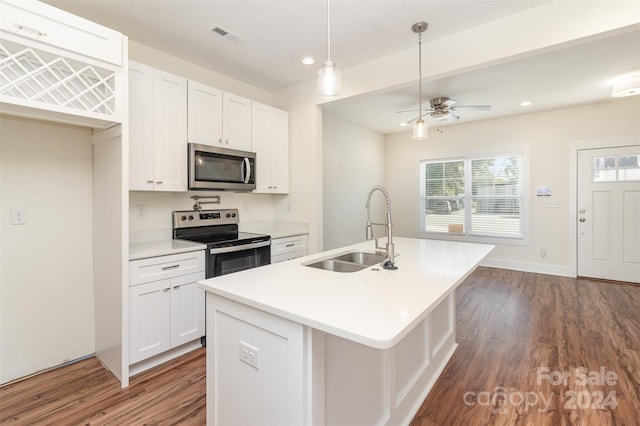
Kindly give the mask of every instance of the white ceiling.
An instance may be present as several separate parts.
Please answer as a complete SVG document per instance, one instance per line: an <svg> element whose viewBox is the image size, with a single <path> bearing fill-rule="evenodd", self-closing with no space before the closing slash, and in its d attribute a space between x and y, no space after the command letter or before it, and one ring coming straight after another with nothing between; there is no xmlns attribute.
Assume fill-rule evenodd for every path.
<svg viewBox="0 0 640 426"><path fill-rule="evenodd" d="M132 40L268 91L273 91L314 79L327 54L326 2L322 0L171 0L43 0L49 4L122 32ZM474 111L462 109L457 112L463 122L600 101L611 97L609 79L623 73L640 69L640 30L593 41L564 49L424 83L425 99L444 95L459 101L459 105L491 104L491 111ZM332 58L339 68L344 69L415 46L417 55L417 37L411 30L412 23L424 20L430 25L423 38L432 40L543 4L549 1L433 0L331 0ZM325 110L383 133L406 131L398 123L415 117L416 113L396 114L397 110L417 108L417 74L415 85L341 100L324 105ZM218 25L242 39L237 43L221 38L208 31L214 25ZM315 57L316 65L305 66L300 61L307 56ZM534 104L525 109L518 105L526 98Z"/></svg>

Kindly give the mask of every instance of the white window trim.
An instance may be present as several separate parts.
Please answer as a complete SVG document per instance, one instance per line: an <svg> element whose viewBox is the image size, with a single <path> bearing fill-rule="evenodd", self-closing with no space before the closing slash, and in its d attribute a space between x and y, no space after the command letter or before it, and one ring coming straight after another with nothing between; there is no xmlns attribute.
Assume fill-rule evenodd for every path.
<svg viewBox="0 0 640 426"><path fill-rule="evenodd" d="M417 235L421 238L493 244L512 245L529 245L530 233L530 216L529 177L529 151L528 147L518 149L514 146L509 149L502 150L498 149L491 149L483 152L467 153L460 155L455 155L455 153L447 153L447 156L435 156L419 157L417 166L420 170L419 174L420 180L417 186L418 192L416 198L418 201L418 226ZM508 156L520 156L522 160L521 170L522 202L521 208L523 213L521 217L522 231L522 237L518 238L500 237L492 237L465 235L459 235L452 233L429 232L424 230L424 218L421 210L422 184L425 178L423 169L420 165L424 161L433 162L440 161L463 160L467 161L476 159L496 157L506 157ZM472 195L465 192L465 206ZM465 216L465 221L469 219ZM466 225L464 229L468 229Z"/></svg>

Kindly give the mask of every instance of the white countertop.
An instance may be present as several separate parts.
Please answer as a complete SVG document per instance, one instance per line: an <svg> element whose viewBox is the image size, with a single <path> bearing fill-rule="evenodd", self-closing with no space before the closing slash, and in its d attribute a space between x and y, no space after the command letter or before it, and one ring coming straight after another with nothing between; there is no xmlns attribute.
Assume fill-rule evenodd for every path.
<svg viewBox="0 0 640 426"><path fill-rule="evenodd" d="M204 250L207 245L182 240L167 239L148 241L129 244L129 260L137 260L152 257L182 253L200 250Z"/></svg>
<svg viewBox="0 0 640 426"><path fill-rule="evenodd" d="M395 345L466 277L495 246L490 245L407 238L394 238L397 271L385 270L377 265L352 273L338 273L309 267L302 265L354 250L374 252L374 242L370 241L287 261L201 281L200 286L207 291L334 335L379 349L387 349Z"/></svg>

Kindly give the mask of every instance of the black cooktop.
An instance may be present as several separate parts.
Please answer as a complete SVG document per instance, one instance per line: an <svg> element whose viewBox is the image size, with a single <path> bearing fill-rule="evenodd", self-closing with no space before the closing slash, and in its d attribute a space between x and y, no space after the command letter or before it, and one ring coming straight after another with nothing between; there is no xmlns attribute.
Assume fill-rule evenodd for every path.
<svg viewBox="0 0 640 426"><path fill-rule="evenodd" d="M270 239L269 235L241 232L234 232L236 233L208 234L193 235L176 237L178 239L186 240L205 244L228 243L231 245L236 245L233 243L246 243L254 241L266 241Z"/></svg>

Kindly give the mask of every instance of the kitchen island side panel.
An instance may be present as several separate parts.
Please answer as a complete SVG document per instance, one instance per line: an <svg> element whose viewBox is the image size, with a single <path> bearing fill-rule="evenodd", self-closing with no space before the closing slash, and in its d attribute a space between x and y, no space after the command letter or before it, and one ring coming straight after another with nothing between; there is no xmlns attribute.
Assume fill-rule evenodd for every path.
<svg viewBox="0 0 640 426"><path fill-rule="evenodd" d="M304 359L304 327L299 324L229 300L207 292L207 425L243 424L304 425L305 402Z"/></svg>

